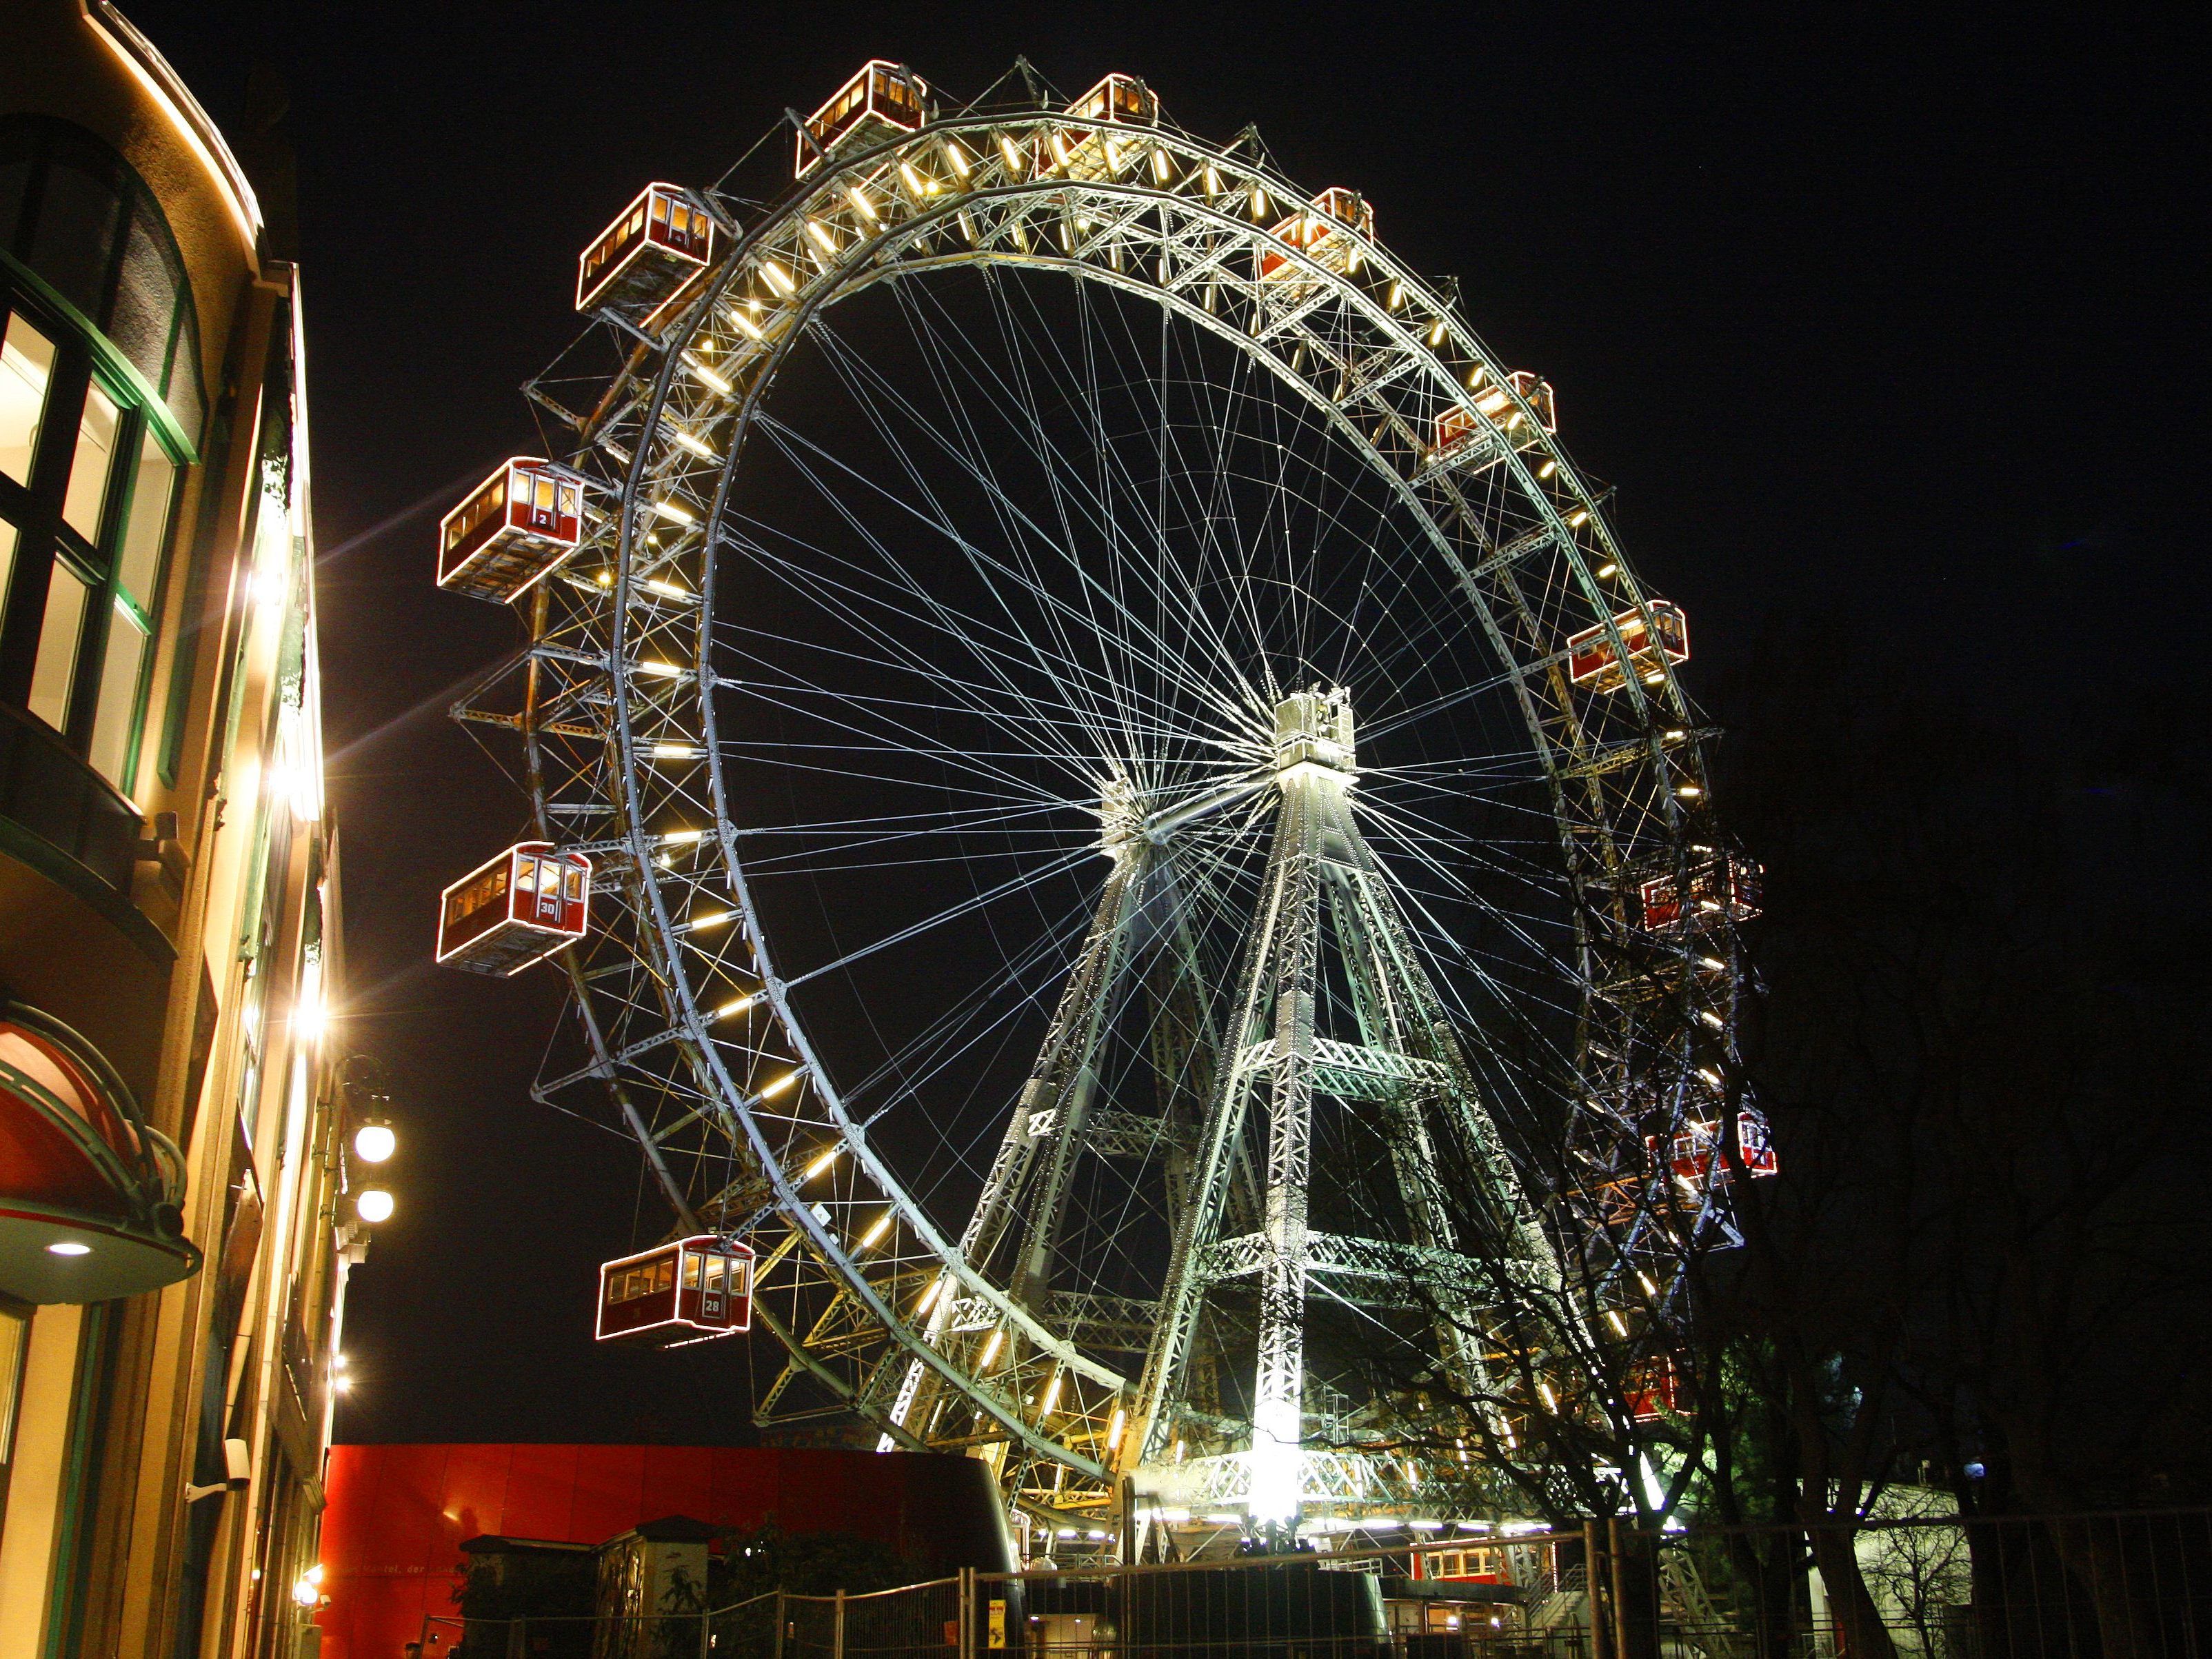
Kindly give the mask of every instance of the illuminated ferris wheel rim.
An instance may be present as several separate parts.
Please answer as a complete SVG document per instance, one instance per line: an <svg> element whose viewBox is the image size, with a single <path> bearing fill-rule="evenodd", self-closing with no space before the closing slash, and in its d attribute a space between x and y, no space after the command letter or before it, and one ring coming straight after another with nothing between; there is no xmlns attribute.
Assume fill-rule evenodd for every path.
<svg viewBox="0 0 2212 1659"><path fill-rule="evenodd" d="M786 198L730 246L663 334L624 325L657 368L622 487L609 645L615 758L631 859L648 872L656 850L646 809L668 763L667 721L641 720L636 681L652 627L639 628L635 590L674 557L668 544L641 556L647 528L684 547L697 538L700 616L713 616L718 529L754 415L783 363L830 307L881 282L940 270L1007 265L1056 272L1144 297L1240 349L1365 457L1451 570L1511 682L1559 810L1577 757L1539 715L1533 680L1563 681L1567 647L1534 654L1502 624L1468 560L1468 538L1440 523L1436 501L1455 501L1460 475L1498 469L1529 520L1510 544L1472 550L1494 572L1542 551L1563 560L1613 660L1637 665L1619 688L1649 733L1642 757L1615 747L1600 758L1614 772L1647 765L1658 779L1650 809L1675 844L1685 839L1682 802L1703 793L1703 763L1668 653L1640 651L1623 635L1655 622L1589 492L1520 388L1454 314L1453 303L1354 225L1333 224L1333 260L1273 228L1312 212L1305 196L1256 156L1208 144L1161 122L1131 124L1041 110L957 114L871 146L819 158ZM678 763L703 767L715 823L710 833L755 954L762 988L805 1079L769 1087L814 1090L848 1153L959 1289L1070 1371L1119 1391L1132 1380L1091 1357L969 1264L849 1117L781 979L738 850L716 733L712 630L701 625L688 676L697 743ZM945 1359L918 1319L879 1297L854 1254L800 1195L799 1173L758 1127L765 1091L742 1085L726 1064L686 959L688 919L672 914L657 880L644 879L641 949L664 969L674 1030L770 1179L777 1207L905 1350L975 1401L1016 1439L1095 1480L1109 1476L1109 1464L1048 1436ZM1299 321L1328 305L1366 327L1376 346L1358 386L1303 373L1294 342ZM1103 172L1077 179L1063 159L1072 143L1104 155ZM599 1066L611 1077L623 1060L586 1020ZM684 1192L655 1157L656 1171L681 1214L689 1211ZM919 1444L900 1423L879 1424L895 1440ZM1455 453L1434 441L1455 420Z"/></svg>

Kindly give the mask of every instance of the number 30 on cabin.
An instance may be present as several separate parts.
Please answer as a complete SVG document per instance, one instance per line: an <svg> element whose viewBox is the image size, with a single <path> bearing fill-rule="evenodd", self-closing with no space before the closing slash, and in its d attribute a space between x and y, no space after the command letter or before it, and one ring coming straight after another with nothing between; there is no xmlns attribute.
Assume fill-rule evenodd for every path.
<svg viewBox="0 0 2212 1659"><path fill-rule="evenodd" d="M436 962L471 971L509 977L586 934L592 872L591 860L578 853L562 854L548 842L528 842L510 848L443 891Z"/></svg>

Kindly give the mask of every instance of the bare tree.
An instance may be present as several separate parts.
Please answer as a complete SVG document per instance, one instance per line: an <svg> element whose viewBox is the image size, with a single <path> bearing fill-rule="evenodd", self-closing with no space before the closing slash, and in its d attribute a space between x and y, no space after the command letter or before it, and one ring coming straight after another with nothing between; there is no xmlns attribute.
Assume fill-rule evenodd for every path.
<svg viewBox="0 0 2212 1659"><path fill-rule="evenodd" d="M1938 1453L1969 1516L2025 1508L2051 1513L2144 1500L2206 1347L2197 1298L2184 1291L2207 1265L2189 1176L2203 1154L2203 890L2166 884L2176 824L2202 823L2203 768L2174 764L2192 738L2141 729L2030 751L1931 703L1881 691L1838 669L1832 683L1771 720L1776 738L1750 757L1753 833L1779 873L1763 954L1772 989L1757 1069L1794 1169L1832 1188L1841 1202L1816 1226L1796 1216L1783 1237L1813 1240L1826 1290L1857 1306L1856 1331L1830 1331L1860 1398L1891 1414L1890 1438ZM2116 1528L2060 1528L2051 1542L2098 1607L2105 1651L2114 1659L2146 1650L2145 1612L2118 1592L2130 1580ZM1849 1435L1826 1437L1832 1511L1854 1477L1879 1476ZM2006 1591L2000 1570L1977 1559L1976 1601L1992 1606ZM1795 1293L1765 1310L1777 1331L1809 1310ZM2132 799L2136 810L2118 818L2094 802ZM1808 1518L1821 1468L1803 1470ZM1808 1451L1823 1443L1800 1406Z"/></svg>

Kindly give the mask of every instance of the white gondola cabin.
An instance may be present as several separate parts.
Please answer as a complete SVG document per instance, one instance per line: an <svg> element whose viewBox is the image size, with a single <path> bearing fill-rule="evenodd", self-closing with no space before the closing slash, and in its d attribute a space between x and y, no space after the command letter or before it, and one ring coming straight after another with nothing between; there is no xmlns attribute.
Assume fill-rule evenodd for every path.
<svg viewBox="0 0 2212 1659"><path fill-rule="evenodd" d="M1669 1174L1686 1189L1695 1191L1707 1185L1726 1184L1734 1176L1722 1151L1719 1122L1689 1119L1672 1138L1665 1156ZM1778 1174L1778 1162L1767 1122L1761 1112L1746 1108L1737 1116L1737 1158L1746 1173L1754 1179ZM1661 1157L1661 1136L1646 1136L1647 1156L1656 1160Z"/></svg>
<svg viewBox="0 0 2212 1659"><path fill-rule="evenodd" d="M611 306L638 313L648 328L689 292L713 261L719 232L711 216L677 185L658 182L649 185L580 255L575 309L585 313Z"/></svg>
<svg viewBox="0 0 2212 1659"><path fill-rule="evenodd" d="M805 122L796 137L794 174L802 178L822 157L844 144L883 141L898 133L916 131L928 118L931 106L927 84L908 68L884 60L872 60Z"/></svg>
<svg viewBox="0 0 2212 1659"><path fill-rule="evenodd" d="M1270 228L1273 239L1302 251L1328 269L1346 275L1357 270L1358 241L1344 233L1348 229L1371 240L1376 222L1371 205L1360 194L1341 187L1333 187L1316 196L1306 209ZM1259 255L1258 273L1262 280L1291 281L1304 275L1298 263L1286 255L1268 249Z"/></svg>
<svg viewBox="0 0 2212 1659"><path fill-rule="evenodd" d="M1066 178L1085 181L1118 176L1140 155L1132 139L1117 139L1113 134L1082 127L1057 133L1049 142L1050 154L1040 157L1040 165L1054 167ZM1142 81L1126 75L1110 74L1068 106L1066 113L1076 118L1133 127L1152 125L1158 120L1158 102Z"/></svg>
<svg viewBox="0 0 2212 1659"><path fill-rule="evenodd" d="M1679 664L1690 659L1686 617L1678 605L1655 599L1644 607L1623 611L1613 618L1612 626L1619 634L1628 656L1628 670L1623 668L1604 625L1595 626L1572 635L1566 643L1571 682L1596 692L1611 692L1626 685L1631 670L1651 684L1663 681L1665 664Z"/></svg>
<svg viewBox="0 0 2212 1659"><path fill-rule="evenodd" d="M621 1340L639 1346L669 1346L737 1334L750 1330L754 1251L744 1243L702 1234L608 1262L601 1267L595 1336L601 1341Z"/></svg>
<svg viewBox="0 0 2212 1659"><path fill-rule="evenodd" d="M1554 398L1551 384L1528 371L1512 371L1507 386L1493 383L1473 394L1474 412L1455 403L1437 418L1436 449L1438 459L1456 459L1483 449L1477 437L1493 424L1504 431L1514 449L1525 449L1535 442L1539 434L1554 434L1558 429ZM1516 396L1536 416L1533 427L1526 412L1514 405Z"/></svg>
<svg viewBox="0 0 2212 1659"><path fill-rule="evenodd" d="M1655 932L1698 931L1723 921L1741 921L1759 916L1763 870L1755 861L1727 853L1709 853L1689 868L1686 897L1681 882L1672 872L1647 880L1640 886L1644 928Z"/></svg>
<svg viewBox="0 0 2212 1659"><path fill-rule="evenodd" d="M583 854L558 852L550 842L525 842L507 850L444 890L442 896L436 962L475 972L509 976L586 935L592 864Z"/></svg>
<svg viewBox="0 0 2212 1659"><path fill-rule="evenodd" d="M518 458L506 463L440 522L437 584L450 591L502 603L513 602L564 562L580 544L582 527L582 483L577 475L538 459Z"/></svg>

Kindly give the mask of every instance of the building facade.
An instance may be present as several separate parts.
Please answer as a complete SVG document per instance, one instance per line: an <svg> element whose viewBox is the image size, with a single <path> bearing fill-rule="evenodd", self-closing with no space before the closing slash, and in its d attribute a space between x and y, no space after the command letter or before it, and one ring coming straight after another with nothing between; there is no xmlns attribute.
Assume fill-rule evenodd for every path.
<svg viewBox="0 0 2212 1659"><path fill-rule="evenodd" d="M295 1655L307 1643L346 1270L364 1247L352 1108L325 1014L342 981L337 835L325 809L301 283L229 146L156 50L105 0L18 0L0 15L0 1652L14 1659Z"/></svg>

